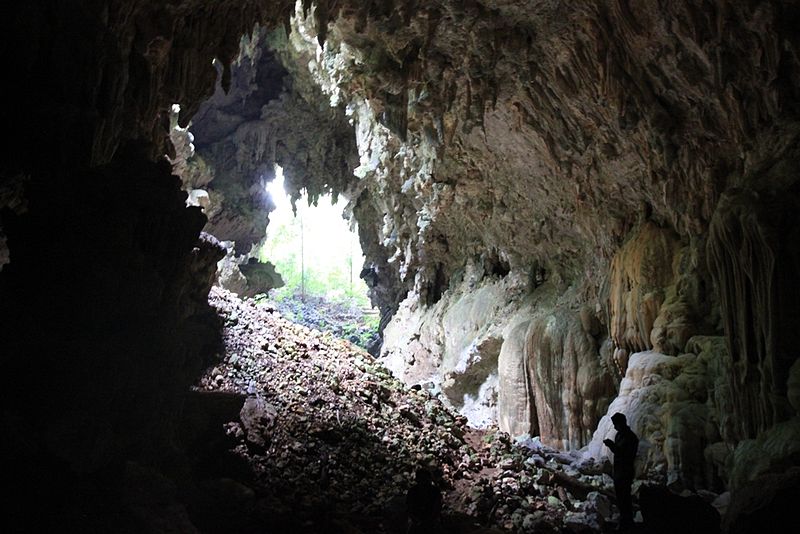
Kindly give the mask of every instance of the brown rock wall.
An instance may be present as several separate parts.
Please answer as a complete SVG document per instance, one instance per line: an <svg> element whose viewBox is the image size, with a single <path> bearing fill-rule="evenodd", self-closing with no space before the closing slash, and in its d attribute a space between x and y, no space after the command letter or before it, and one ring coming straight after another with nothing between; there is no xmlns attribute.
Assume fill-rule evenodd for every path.
<svg viewBox="0 0 800 534"><path fill-rule="evenodd" d="M402 19L372 8L356 13L345 8L328 30L326 52L332 58L344 43L355 49L360 73L339 78L338 86L345 94L366 96L377 117L400 117L407 130L396 132L399 138L417 145L428 142L436 148L435 187L426 186L423 178L415 189L417 212L421 202L433 216L430 233L446 236L450 256L444 258L447 271L457 267L454 260L484 247L497 246L517 264L535 256L566 269L610 257L639 213L651 211L653 219L683 235L696 235L706 228L719 193L725 188L731 175L775 155L775 147L757 141L742 160L738 146L757 131L784 131L797 119L792 107L797 59L792 40L781 41L795 12L785 4L703 6L687 3L631 5L627 2L561 4L541 3L523 10L516 4L491 5L438 2ZM419 241L414 231L399 235L398 250L404 251L403 240L411 240L413 253L423 257L434 242ZM441 189L453 192L460 207L456 210L436 210ZM530 213L524 222L514 214ZM480 184L495 184L487 192ZM782 81L765 85L766 79Z"/></svg>
<svg viewBox="0 0 800 534"><path fill-rule="evenodd" d="M240 37L251 30L255 21L278 23L284 20L289 1L266 4L244 0L229 0L211 3L200 0L168 4L154 2L80 1L76 3L37 1L9 5L2 33L8 52L9 70L17 73L17 83L8 87L7 101L33 104L8 107L6 118L20 128L8 153L14 157L4 165L13 168L27 167L34 154L39 158L37 167L44 168L52 164L101 164L109 161L121 143L136 139L153 141L149 156L158 157L170 152L167 142L169 112L173 103L183 104L182 124L187 123L204 99L211 95L217 75L210 61L217 57L226 67L237 56ZM50 146L52 150L37 154L41 146ZM47 130L38 126L46 122L52 126Z"/></svg>
<svg viewBox="0 0 800 534"><path fill-rule="evenodd" d="M588 443L600 418L605 411L615 392L615 383L608 371L602 367L596 342L582 327L579 317L573 311L556 309L552 312L533 320L530 324L526 333L525 354L536 417L542 441L549 445L565 449L580 448Z"/></svg>
<svg viewBox="0 0 800 534"><path fill-rule="evenodd" d="M709 265L719 292L721 313L731 360L729 382L731 389L737 393L734 405L737 438L751 438L793 414L787 396L787 383L790 368L797 360L796 348L799 292L794 273L800 268L796 219L797 195L795 186L793 190L776 194L743 190L733 191L723 196L712 224L708 245Z"/></svg>
<svg viewBox="0 0 800 534"><path fill-rule="evenodd" d="M715 305L729 346L729 361L707 364L716 370L714 402L733 407L718 423L722 446L768 434L792 415L787 382L798 344L797 152L800 91L796 2L707 1L471 2L302 2L309 19L289 24L293 2L187 0L180 2L51 1L9 3L0 30L5 67L15 83L7 83L2 116L9 132L0 166L1 192L13 180L25 176L27 188L2 207L28 202L27 213L2 214L2 233L7 245L0 281L5 368L12 377L6 428L20 427L10 448L24 451L28 432L38 444L23 466L58 464L57 472L93 472L166 441L183 391L202 363L212 322L203 304L217 247L196 241L204 221L198 209L186 209L179 185L162 165L150 163L168 153L170 106L179 102L184 126L215 88L237 87L229 66L255 22L292 29L288 42L273 44L296 85L262 109L250 105L226 134L235 140L211 151L255 171L274 161L285 165L292 188L348 193L369 260L365 273L387 322L406 296L414 303L413 315L446 314L462 269L474 260L489 266L475 280L512 273L529 284L483 323L502 324L546 280L566 294L559 306L532 318L524 353L529 354L537 422L545 438L573 447L584 442L592 419L606 389L591 380L599 360L616 362L625 373L631 351L652 348L680 355L691 333L716 328ZM240 218L219 214L218 232L235 233L245 248L266 211L252 208ZM578 310L604 304L600 283L612 273L608 325L582 328ZM261 186L250 175L209 197L210 207L237 196L251 201ZM695 395L695 379L667 389L670 396ZM689 426L680 423L666 439L686 440ZM598 350L606 326L617 350ZM448 335L430 322L431 344ZM693 408L677 412L687 420L702 419ZM703 273L705 250L714 288ZM422 345L414 354L443 354ZM679 467L695 463L676 454Z"/></svg>

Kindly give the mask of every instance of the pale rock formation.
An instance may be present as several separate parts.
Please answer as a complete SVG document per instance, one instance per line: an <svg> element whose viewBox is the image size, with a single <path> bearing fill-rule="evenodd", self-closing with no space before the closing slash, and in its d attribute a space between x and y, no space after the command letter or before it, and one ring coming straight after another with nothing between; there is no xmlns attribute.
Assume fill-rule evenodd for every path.
<svg viewBox="0 0 800 534"><path fill-rule="evenodd" d="M498 325L498 318L503 317L499 313L507 304L504 284L489 283L472 291L461 294L447 309L442 318L442 327L445 333L444 348L441 369L443 379L442 390L452 402L458 403L468 396L475 396L478 389L497 368L497 362L503 340L502 335L502 322Z"/></svg>
<svg viewBox="0 0 800 534"><path fill-rule="evenodd" d="M435 390L441 390L447 400L475 425L484 426L495 421L498 389L504 378L498 372L498 360L504 340L504 331L510 311L516 310L516 301L525 286L525 281L512 273L503 278L483 278L483 270L472 268L467 270L460 285L447 293L434 305L424 308L416 298L410 297L403 302L394 318L384 330L384 345L381 355L383 364L406 383L432 383Z"/></svg>
<svg viewBox="0 0 800 534"><path fill-rule="evenodd" d="M631 356L626 375L620 385L619 395L610 405L606 416L602 418L586 452L599 461L612 458L610 452L601 441L606 438L613 438L614 432L610 417L618 411L625 414L632 429L640 438L637 471L640 475L664 480L672 486L693 488L714 487L726 473L717 469L724 469L726 458L718 466L713 463L713 452L730 453L730 448L722 443L720 428L727 422L730 399L726 392L715 390L716 367L725 356L724 339L720 337L695 337L689 341L688 348L695 352L672 356L650 351L636 353Z"/></svg>
<svg viewBox="0 0 800 534"><path fill-rule="evenodd" d="M702 281L704 276L702 257L698 257L697 245L682 247L675 233L646 221L632 231L628 239L612 260L605 290L608 296L608 321L611 336L616 348L619 367L624 370L624 354L652 349L662 353L676 355L682 352L688 339L693 335L712 328L708 298Z"/></svg>
<svg viewBox="0 0 800 534"><path fill-rule="evenodd" d="M427 310L424 314L417 303L409 299L402 302L393 319L386 327L383 333L384 341L381 353L382 363L397 377L407 383L431 383L437 386L441 381L437 371L441 363L443 348L443 333L440 326L442 305Z"/></svg>
<svg viewBox="0 0 800 534"><path fill-rule="evenodd" d="M524 317L512 321L504 334L504 341L498 359L498 372L499 376L497 414L497 421L500 428L513 436L518 436L526 434L533 436L539 433L536 411L533 405L533 395L525 350L526 335L530 321L527 313L523 313Z"/></svg>
<svg viewBox="0 0 800 534"><path fill-rule="evenodd" d="M468 268L460 285L450 290L433 306L423 308L416 299L407 299L386 329L382 355L385 366L409 384L431 382L443 392L448 401L476 425L498 420L501 429L515 435L541 435L544 443L566 448L578 448L588 443L597 422L615 393L615 383L607 363L603 361L598 341L592 334L592 321L555 300L559 290L556 284L546 283L527 295L526 282L513 272L503 278L481 278L483 270Z"/></svg>
<svg viewBox="0 0 800 534"><path fill-rule="evenodd" d="M675 236L669 232L661 229L651 223L645 223L631 237L613 258L609 278L609 295L610 335L617 347L632 353L651 349L650 335L664 299L663 289L672 283L674 276L672 261L678 246Z"/></svg>
<svg viewBox="0 0 800 534"><path fill-rule="evenodd" d="M604 412L614 393L615 385L609 372L602 366L596 341L583 328L578 315L570 309L558 308L531 321L526 334L524 357L526 358L539 432L544 443L566 449L579 448L588 442L600 416Z"/></svg>
<svg viewBox="0 0 800 534"><path fill-rule="evenodd" d="M775 37L785 31L777 4L728 6L722 21L685 3L669 8L633 9L616 3L578 7L565 13L550 3L527 11L505 4L494 19L477 7L442 4L440 9L393 18L366 9L355 21L312 12L297 17L313 75L333 101L347 101L357 134L359 201L353 212L378 239L367 246L376 297L403 304L396 320L412 319L406 334L389 325L384 349L399 377L445 382L452 397L488 374L479 363L498 359L498 421L514 433L527 429L563 446L581 446L587 422L576 423L575 412L591 420L591 411L562 396L554 383L570 389L570 397L588 386L569 362L595 362L612 376L641 375L623 398L638 398L650 447L646 464L678 484L719 486L727 481L735 445L788 418L788 370L794 362L792 324L797 325L796 285L787 273L796 271L796 239L777 230L791 228L789 206L796 206L796 173L790 163L796 142L796 120L778 111L792 99L787 76L797 57ZM494 250L512 272L560 280L558 293L545 307L525 308L540 283L532 283L529 294L494 312L504 317L485 321L496 335L452 321L454 341L443 320L461 299L459 272L474 257L488 258ZM479 34L493 35L499 21L512 20L487 61ZM653 369L628 365L636 351L654 351ZM737 50L749 68L730 69L723 49ZM702 340L699 335L724 333L732 345ZM728 90L732 83L748 94L746 106ZM446 356L476 372L453 373ZM765 87L756 71L784 81ZM455 31L464 21L472 21L469 35ZM597 307L605 312L597 325L591 320ZM394 36L389 45L378 36L387 30ZM560 21L559 30L541 21ZM741 139L758 139L744 149ZM752 50L773 50L760 56Z"/></svg>

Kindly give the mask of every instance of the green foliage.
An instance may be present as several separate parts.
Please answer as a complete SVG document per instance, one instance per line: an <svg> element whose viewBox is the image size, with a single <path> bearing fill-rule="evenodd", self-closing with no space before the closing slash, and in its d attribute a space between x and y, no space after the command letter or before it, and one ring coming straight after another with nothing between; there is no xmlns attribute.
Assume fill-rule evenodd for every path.
<svg viewBox="0 0 800 534"><path fill-rule="evenodd" d="M276 202L279 208L270 215L266 241L258 253L260 261L273 263L283 278L285 287L271 291L270 296L277 301L295 294L324 297L329 300L351 303L356 306L365 308L370 306L367 296L368 286L358 277L363 261L363 256L356 236L341 216L343 205L331 205L330 198L322 198L316 207L308 206L307 199L301 198L297 204L297 214L293 214L288 202Z"/></svg>
<svg viewBox="0 0 800 534"><path fill-rule="evenodd" d="M323 297L308 295L304 297L298 294L288 294L283 291L281 299L274 299L278 309L285 318L294 322L319 330L328 331L341 338L347 339L353 343L367 349L378 337L379 315L371 313L364 313L363 308L354 305L352 301L337 302L328 300Z"/></svg>
<svg viewBox="0 0 800 534"><path fill-rule="evenodd" d="M363 315L358 322L354 320L340 325L341 332L341 337L349 339L361 347L368 348L369 343L375 336L378 331L379 323L379 315Z"/></svg>

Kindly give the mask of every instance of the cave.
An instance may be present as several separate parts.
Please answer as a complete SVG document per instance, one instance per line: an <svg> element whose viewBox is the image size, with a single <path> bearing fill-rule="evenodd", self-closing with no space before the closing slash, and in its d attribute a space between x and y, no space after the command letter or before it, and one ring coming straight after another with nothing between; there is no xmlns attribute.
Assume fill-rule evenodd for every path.
<svg viewBox="0 0 800 534"><path fill-rule="evenodd" d="M636 461L636 532L784 532L800 494L800 5L791 0L560 1L142 0L32 0L7 4L2 22L5 138L0 166L0 341L4 376L2 430L5 532L405 532L404 497L420 464L430 468L445 497L440 532L604 532L618 523L608 447L613 413L623 413L640 440ZM329 336L293 325L250 297L275 286L279 273L254 256L274 207L263 193L278 164L292 200L342 197L366 258L360 273L380 314L380 342L369 355Z"/></svg>

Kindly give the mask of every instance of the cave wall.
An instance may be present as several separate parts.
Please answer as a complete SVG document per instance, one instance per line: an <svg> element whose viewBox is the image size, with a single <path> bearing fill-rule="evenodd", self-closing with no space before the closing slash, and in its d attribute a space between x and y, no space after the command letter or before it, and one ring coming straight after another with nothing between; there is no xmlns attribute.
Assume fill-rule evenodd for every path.
<svg viewBox="0 0 800 534"><path fill-rule="evenodd" d="M264 238L269 211L274 210L263 187L274 178L274 165L285 167L285 188L294 202L298 200L301 188L307 191L311 202L316 202L321 195L331 192L336 195L348 192L353 178L352 171L357 155L352 130L341 107L332 107L306 71L287 70L268 43L270 32L257 26L251 34L243 38L238 57L231 66L231 87L225 89L218 80L214 94L200 108L193 118L188 129L193 138L194 153L185 158L192 166L202 162L213 177L204 186L210 196L210 206L205 210L210 218L206 230L221 239L234 242L237 254L245 254ZM273 36L283 34L283 29L272 32Z"/></svg>
<svg viewBox="0 0 800 534"><path fill-rule="evenodd" d="M214 238L200 233L207 220L198 207L186 207L187 196L165 156L174 153L169 141L171 105L181 103L183 125L213 91L217 75L212 59L228 65L238 52L240 39L258 21L275 24L284 19L283 5L240 1L202 2L35 1L5 5L0 36L9 81L4 88L3 124L7 130L0 160L0 228L3 264L0 279L1 360L8 374L2 410L4 488L11 514L3 522L13 530L62 530L65 525L84 531L146 531L155 527L138 515L125 483L138 476L140 485L165 480L158 472L179 476L184 466L176 429L188 388L219 350L220 323L206 301L223 250ZM163 505L165 520L181 526L186 512ZM167 494L176 490L166 482L157 483Z"/></svg>
<svg viewBox="0 0 800 534"><path fill-rule="evenodd" d="M346 4L297 11L283 57L305 66L330 99L347 103L359 150L357 216L374 285L373 295L395 318L387 324L382 355L399 376L440 388L453 405L480 420L474 406L497 406L497 418L505 430L538 432L545 441L570 447L586 446L636 354L656 354L675 359L669 378L694 404L665 411L647 432L657 435L658 473L694 486L731 476L731 464L709 475L737 445L793 417L786 395L797 321L796 283L785 274L795 268L798 107L798 8L787 2L668 3L619 1L575 3L435 2L424 5L374 2L355 9ZM689 342L699 335L727 340L728 351L704 351ZM717 405L693 390L701 373L706 386L724 390ZM577 361L577 370L597 369L598 386L567 370ZM686 446L709 451L705 457L681 457ZM576 406L584 387L594 408ZM700 372L687 355L711 360ZM489 287L499 285L507 301L500 303ZM653 368L642 381L659 380L661 368ZM700 441L687 427L705 424ZM486 362L498 360L498 377ZM548 316L560 326L550 334Z"/></svg>
<svg viewBox="0 0 800 534"><path fill-rule="evenodd" d="M492 244L505 254L512 267L527 267L535 260L554 265L574 279L598 256L603 268L641 215L686 237L705 232L720 192L764 159L776 158L796 141L792 117L796 62L788 23L793 10L784 3L766 3L754 8L734 3L721 7L673 3L668 6L600 2L568 7L542 2L525 11L519 3L453 5L439 1L407 17L382 12L377 4L351 15L346 8L328 30L325 49L317 53L314 17L299 23L292 42L319 56L313 67L327 92L352 101L363 162L357 173L382 178L375 187L412 206L390 206L387 236L397 233L400 266L412 272L425 271L421 281L407 280L423 290L437 274L430 266L442 262L446 273L456 270L471 253L484 254ZM363 118L358 103L370 101ZM378 157L383 150L397 157Z"/></svg>
<svg viewBox="0 0 800 534"><path fill-rule="evenodd" d="M188 388L219 351L221 324L206 302L223 250L213 237L199 234L206 220L198 208L185 208L186 196L167 162L152 163L139 150L119 150L111 163L71 173L69 185L54 192L55 183L40 184L33 176L26 190L27 212L5 219L11 258L0 278L3 365L9 377L3 409L5 483L15 491L12 501L22 512L9 520L30 522L25 528L52 528L62 521L92 529L117 528L104 522L116 507L126 462L156 463L177 451L175 428ZM27 516L30 505L48 502L38 515Z"/></svg>
<svg viewBox="0 0 800 534"><path fill-rule="evenodd" d="M358 157L353 132L342 106L329 105L327 97L313 81L308 70L280 58L281 47L269 43L286 39L284 29L272 30L256 25L252 32L242 37L238 55L230 66L230 87L222 87L223 65L216 62L218 76L214 94L204 102L185 128L180 125L174 112L170 135L177 155L171 159L176 174L180 176L193 204L200 205L209 220L204 230L220 239L229 251L225 260L220 262L218 284L242 296L253 296L284 284L270 263L257 263L258 248L264 242L270 212L275 208L264 187L275 178L276 164L284 170L284 188L294 204L306 192L310 203L315 203L325 194L350 196L354 180L353 171Z"/></svg>
<svg viewBox="0 0 800 534"><path fill-rule="evenodd" d="M800 265L798 261L798 238L796 207L798 202L796 183L793 188L778 195L771 191L733 190L723 196L712 223L708 248L710 266L720 293L720 304L731 361L730 385L737 393L734 411L738 423L737 434L739 438L751 438L778 422L784 420L792 413L787 394L789 369L797 360L796 351L799 289L792 278Z"/></svg>

